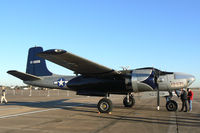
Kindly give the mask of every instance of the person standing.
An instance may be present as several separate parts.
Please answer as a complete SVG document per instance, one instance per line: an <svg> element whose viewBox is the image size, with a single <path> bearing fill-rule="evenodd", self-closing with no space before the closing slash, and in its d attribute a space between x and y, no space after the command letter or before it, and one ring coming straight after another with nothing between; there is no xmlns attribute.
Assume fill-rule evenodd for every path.
<svg viewBox="0 0 200 133"><path fill-rule="evenodd" d="M1 99L1 103L5 102L5 104L7 104L6 95L5 89L6 88L2 87L2 94Z"/></svg>
<svg viewBox="0 0 200 133"><path fill-rule="evenodd" d="M193 93L190 88L187 88L188 94L188 101L189 107L189 111L192 111L192 103L193 97Z"/></svg>
<svg viewBox="0 0 200 133"><path fill-rule="evenodd" d="M182 109L179 111L183 111L184 110L184 112L187 112L188 108L187 107L187 93L182 87L180 96L182 103ZM185 108L185 110L183 109Z"/></svg>

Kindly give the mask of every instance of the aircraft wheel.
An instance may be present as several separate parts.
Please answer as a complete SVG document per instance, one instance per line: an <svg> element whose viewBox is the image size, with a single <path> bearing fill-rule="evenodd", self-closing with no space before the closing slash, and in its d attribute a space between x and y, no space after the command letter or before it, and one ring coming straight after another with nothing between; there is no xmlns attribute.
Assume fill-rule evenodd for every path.
<svg viewBox="0 0 200 133"><path fill-rule="evenodd" d="M129 98L129 102L127 102L127 97L124 98L123 103L125 107L133 107L135 104L135 100L133 96L130 96Z"/></svg>
<svg viewBox="0 0 200 133"><path fill-rule="evenodd" d="M171 100L166 103L166 107L168 111L177 111L178 107L178 104L175 102L177 101Z"/></svg>
<svg viewBox="0 0 200 133"><path fill-rule="evenodd" d="M98 103L97 107L98 107L99 112L104 113L108 113L112 111L112 101L110 99L105 98L101 99Z"/></svg>

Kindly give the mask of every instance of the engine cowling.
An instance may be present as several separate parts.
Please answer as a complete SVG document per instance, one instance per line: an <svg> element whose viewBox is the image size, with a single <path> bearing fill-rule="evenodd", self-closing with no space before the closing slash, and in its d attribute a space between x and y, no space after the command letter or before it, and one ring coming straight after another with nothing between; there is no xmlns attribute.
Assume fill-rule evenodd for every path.
<svg viewBox="0 0 200 133"><path fill-rule="evenodd" d="M132 71L128 74L129 76L125 78L125 82L127 90L132 89L132 91L136 92L149 91L155 90L157 88L157 84L156 79L157 81L156 77L157 78L155 74L155 71L152 69L137 69Z"/></svg>

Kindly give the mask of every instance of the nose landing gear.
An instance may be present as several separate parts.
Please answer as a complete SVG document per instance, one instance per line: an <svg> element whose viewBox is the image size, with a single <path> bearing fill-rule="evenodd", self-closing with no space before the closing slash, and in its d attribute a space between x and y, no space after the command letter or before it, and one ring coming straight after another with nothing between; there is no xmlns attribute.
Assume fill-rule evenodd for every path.
<svg viewBox="0 0 200 133"><path fill-rule="evenodd" d="M169 111L177 111L178 107L178 106L177 102L173 100L169 100L166 104L166 109Z"/></svg>
<svg viewBox="0 0 200 133"><path fill-rule="evenodd" d="M174 96L173 95L171 91L169 91L169 96L166 97L166 109L169 111L177 111L178 107L178 105L176 101L170 99ZM178 95L177 94L177 96L178 96Z"/></svg>

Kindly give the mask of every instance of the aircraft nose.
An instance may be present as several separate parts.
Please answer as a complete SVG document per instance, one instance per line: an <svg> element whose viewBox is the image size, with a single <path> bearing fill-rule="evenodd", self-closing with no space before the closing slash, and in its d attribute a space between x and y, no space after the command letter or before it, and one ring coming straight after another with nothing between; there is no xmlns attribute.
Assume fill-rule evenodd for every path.
<svg viewBox="0 0 200 133"><path fill-rule="evenodd" d="M187 81L188 86L192 84L195 80L195 76L194 76L190 74L176 73L175 74L175 79L186 79Z"/></svg>
<svg viewBox="0 0 200 133"><path fill-rule="evenodd" d="M191 75L187 80L188 80L188 86L192 84L195 80L195 76Z"/></svg>

